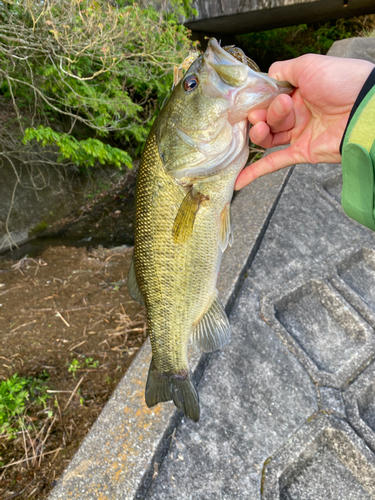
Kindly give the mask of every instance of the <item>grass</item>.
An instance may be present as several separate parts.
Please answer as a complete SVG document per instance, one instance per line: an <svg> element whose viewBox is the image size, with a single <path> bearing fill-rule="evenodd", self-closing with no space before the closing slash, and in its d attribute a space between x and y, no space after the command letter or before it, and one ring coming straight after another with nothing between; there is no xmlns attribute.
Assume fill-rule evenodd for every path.
<svg viewBox="0 0 375 500"><path fill-rule="evenodd" d="M79 359L73 358L69 364L68 362L68 369L69 373L72 373L73 377L75 379L76 371L79 370L91 368L98 368L100 363L98 360L94 361L94 359L90 357L87 357L82 361L77 360Z"/></svg>
<svg viewBox="0 0 375 500"><path fill-rule="evenodd" d="M21 432L30 427L27 417L27 414L31 407L37 408L46 409L47 405L47 400L51 397L47 392L48 387L47 385L48 375L45 371L41 376L35 378L31 377L25 378L16 374L0 383L0 437L4 437L7 439L14 439ZM53 412L48 409L47 414L49 418L52 416Z"/></svg>

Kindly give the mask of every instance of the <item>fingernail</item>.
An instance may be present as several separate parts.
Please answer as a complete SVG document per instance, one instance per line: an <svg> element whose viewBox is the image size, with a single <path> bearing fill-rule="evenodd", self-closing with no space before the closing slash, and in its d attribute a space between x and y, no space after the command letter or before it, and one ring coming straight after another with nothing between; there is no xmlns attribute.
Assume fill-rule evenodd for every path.
<svg viewBox="0 0 375 500"><path fill-rule="evenodd" d="M274 109L277 113L281 115L282 114L285 112L285 108L283 102L277 99L274 105Z"/></svg>

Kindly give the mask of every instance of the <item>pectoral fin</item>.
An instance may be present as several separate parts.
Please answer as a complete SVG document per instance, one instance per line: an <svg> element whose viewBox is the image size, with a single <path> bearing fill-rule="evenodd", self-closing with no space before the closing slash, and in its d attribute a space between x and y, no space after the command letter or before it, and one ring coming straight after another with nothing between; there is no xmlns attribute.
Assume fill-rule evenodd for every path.
<svg viewBox="0 0 375 500"><path fill-rule="evenodd" d="M174 243L180 244L185 243L192 234L196 215L199 209L201 202L208 197L198 192L192 187L191 187L182 202L175 219L172 232Z"/></svg>
<svg viewBox="0 0 375 500"><path fill-rule="evenodd" d="M197 324L193 330L192 341L197 349L202 352L211 352L221 348L229 342L231 333L229 321L222 305L217 296L216 295L211 305Z"/></svg>
<svg viewBox="0 0 375 500"><path fill-rule="evenodd" d="M227 203L224 208L220 216L219 240L219 244L223 253L228 245L231 246L233 242L233 234L231 222L231 212L230 203Z"/></svg>
<svg viewBox="0 0 375 500"><path fill-rule="evenodd" d="M144 300L140 289L139 288L136 277L135 271L134 260L134 256L133 256L128 274L127 283L128 292L131 298L136 301L143 305L144 305Z"/></svg>

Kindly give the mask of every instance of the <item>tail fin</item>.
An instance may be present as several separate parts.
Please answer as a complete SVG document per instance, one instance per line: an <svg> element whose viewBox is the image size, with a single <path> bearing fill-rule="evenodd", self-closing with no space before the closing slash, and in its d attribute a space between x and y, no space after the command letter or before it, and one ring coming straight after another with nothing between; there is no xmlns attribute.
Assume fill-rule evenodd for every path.
<svg viewBox="0 0 375 500"><path fill-rule="evenodd" d="M186 417L196 422L199 420L200 412L198 394L192 381L189 374L185 379L163 376L158 373L153 360L150 365L146 387L146 392L145 397L147 406L150 408L161 402L172 400L176 406L183 412Z"/></svg>

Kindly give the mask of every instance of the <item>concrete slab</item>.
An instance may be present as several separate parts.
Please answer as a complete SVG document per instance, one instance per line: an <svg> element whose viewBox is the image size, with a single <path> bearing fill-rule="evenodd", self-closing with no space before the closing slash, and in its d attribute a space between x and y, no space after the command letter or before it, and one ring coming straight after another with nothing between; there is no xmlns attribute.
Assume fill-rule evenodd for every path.
<svg viewBox="0 0 375 500"><path fill-rule="evenodd" d="M374 242L370 238L369 241L363 240L357 242L346 249L340 252L328 262L328 278L342 296L346 298L372 327L375 328L375 302L374 298L375 290L375 255Z"/></svg>
<svg viewBox="0 0 375 500"><path fill-rule="evenodd" d="M330 56L344 57L349 58L364 59L374 63L375 59L375 42L374 38L368 37L362 37L358 38L351 38L339 41L334 42L329 52ZM372 4L372 12L374 12L374 7Z"/></svg>
<svg viewBox="0 0 375 500"><path fill-rule="evenodd" d="M348 388L344 393L344 397L348 421L355 430L363 439L375 454L375 363L372 363Z"/></svg>
<svg viewBox="0 0 375 500"><path fill-rule="evenodd" d="M323 274L302 273L298 278L288 282L269 294L262 300L261 313L263 319L276 331L307 371L315 384L329 386L336 389L344 387L375 355L375 335L373 329L328 281L327 277Z"/></svg>
<svg viewBox="0 0 375 500"><path fill-rule="evenodd" d="M320 414L312 417L273 457L269 457L263 471L263 483L262 500L367 500L375 498L375 461L374 456L346 422L338 418Z"/></svg>
<svg viewBox="0 0 375 500"><path fill-rule="evenodd" d="M185 24L195 32L200 32L206 35L218 34L235 35L303 23L350 17L374 13L374 5L372 0L358 0L345 4L347 8L343 9L343 3L335 0L234 0L228 1L206 0L194 0L193 6L197 11L198 15L192 19L188 19Z"/></svg>
<svg viewBox="0 0 375 500"><path fill-rule="evenodd" d="M150 482L170 443L171 436L181 417L171 402L159 405L152 411L147 408L144 402L144 389L151 357L151 349L148 340L140 351L63 475L50 495L48 500L67 499L86 500L90 499L113 500L142 498ZM219 294L228 312L232 307L240 288L249 264L255 254L281 192L289 175L288 171L282 171L271 176L263 177L236 195L232 204L232 219L234 230L234 246L224 254L218 284ZM193 348L189 354L190 365L197 383L207 362L209 356L200 356ZM201 394L201 402L205 398Z"/></svg>

